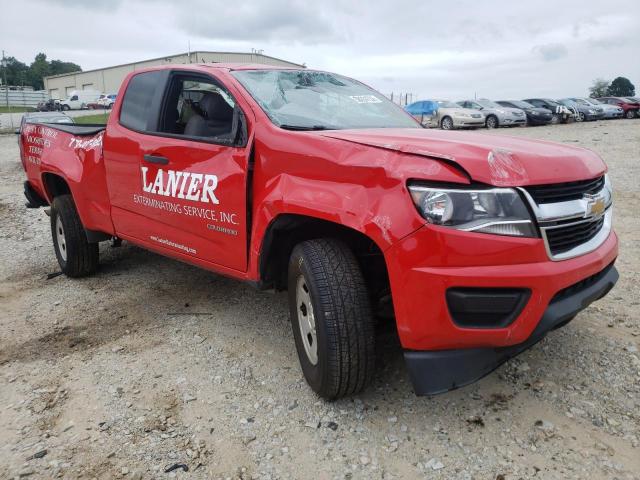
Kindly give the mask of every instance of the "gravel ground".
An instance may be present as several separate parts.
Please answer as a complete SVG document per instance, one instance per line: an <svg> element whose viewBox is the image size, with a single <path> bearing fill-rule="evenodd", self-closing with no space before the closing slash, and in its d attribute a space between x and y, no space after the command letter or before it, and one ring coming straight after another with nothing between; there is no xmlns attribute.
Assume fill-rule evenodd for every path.
<svg viewBox="0 0 640 480"><path fill-rule="evenodd" d="M101 247L101 273L81 280L46 276L58 271L44 210L25 210L21 190L23 178L15 136L0 136L0 301L0 478L24 477L37 478L337 478L548 479L563 478L640 479L640 328L638 295L640 244L639 201L640 119L487 132L547 139L593 148L609 163L616 192L616 228L621 240L620 282L609 296L588 308L571 323L475 385L432 398L414 397L394 334L382 331L378 342L381 352L374 383L364 394L332 403L321 402L307 387L300 372L288 320L285 295L259 292L246 285L159 256L126 244L119 248Z"/></svg>

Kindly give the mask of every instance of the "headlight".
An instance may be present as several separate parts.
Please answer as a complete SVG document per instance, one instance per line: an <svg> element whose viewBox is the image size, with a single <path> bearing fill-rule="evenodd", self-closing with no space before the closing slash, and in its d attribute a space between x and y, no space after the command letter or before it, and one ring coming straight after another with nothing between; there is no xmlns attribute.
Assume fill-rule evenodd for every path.
<svg viewBox="0 0 640 480"><path fill-rule="evenodd" d="M588 112L590 114L594 114L596 113L595 110L591 109L589 109Z"/></svg>
<svg viewBox="0 0 640 480"><path fill-rule="evenodd" d="M531 113L531 114L535 116L539 115L541 113L539 112L534 110L529 112Z"/></svg>
<svg viewBox="0 0 640 480"><path fill-rule="evenodd" d="M408 187L414 202L421 215L431 224L454 228L459 230L504 235L527 237L538 237L537 233L529 212L516 190L508 188L462 189L430 187L418 184L413 184Z"/></svg>

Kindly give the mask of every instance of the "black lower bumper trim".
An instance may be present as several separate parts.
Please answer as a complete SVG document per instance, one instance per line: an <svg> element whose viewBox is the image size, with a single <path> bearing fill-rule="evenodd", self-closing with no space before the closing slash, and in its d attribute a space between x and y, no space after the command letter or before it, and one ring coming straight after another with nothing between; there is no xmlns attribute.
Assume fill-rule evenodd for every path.
<svg viewBox="0 0 640 480"><path fill-rule="evenodd" d="M28 181L24 181L24 194L27 200L26 204L27 208L38 208L49 204L43 199L40 196L33 188Z"/></svg>
<svg viewBox="0 0 640 480"><path fill-rule="evenodd" d="M589 279L584 280L575 286L564 290L552 300L536 328L528 339L521 344L505 347L431 351L405 351L404 357L416 395L433 395L446 392L472 383L487 375L509 359L521 353L541 340L550 331L565 325L579 312L595 301L603 297L613 288L619 277L616 269L612 264Z"/></svg>

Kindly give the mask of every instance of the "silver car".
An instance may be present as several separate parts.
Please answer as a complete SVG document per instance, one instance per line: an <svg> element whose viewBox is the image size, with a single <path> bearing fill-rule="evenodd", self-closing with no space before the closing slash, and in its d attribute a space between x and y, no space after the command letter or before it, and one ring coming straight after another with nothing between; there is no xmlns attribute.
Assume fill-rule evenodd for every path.
<svg viewBox="0 0 640 480"><path fill-rule="evenodd" d="M477 128L485 126L485 118L482 112L476 110L463 108L453 102L446 100L434 100L438 105L438 109L431 121L432 126L438 126L443 129L448 130L460 128Z"/></svg>
<svg viewBox="0 0 640 480"><path fill-rule="evenodd" d="M457 102L462 107L468 109L473 109L481 111L485 117L485 126L488 128L508 127L526 125L527 121L525 113L521 109L505 107L497 103L487 99L480 99L476 100L465 100Z"/></svg>

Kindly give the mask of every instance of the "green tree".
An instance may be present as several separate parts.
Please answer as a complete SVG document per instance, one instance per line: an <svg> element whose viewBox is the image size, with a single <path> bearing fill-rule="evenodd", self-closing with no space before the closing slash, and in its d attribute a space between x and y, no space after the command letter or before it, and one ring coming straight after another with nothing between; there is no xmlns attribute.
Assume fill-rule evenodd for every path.
<svg viewBox="0 0 640 480"><path fill-rule="evenodd" d="M56 75L74 72L82 70L80 66L74 63L70 62L66 62L59 60L52 60L49 65L49 75Z"/></svg>
<svg viewBox="0 0 640 480"><path fill-rule="evenodd" d="M39 90L44 89L44 83L43 81L44 77L49 75L50 67L49 63L47 60L46 54L42 53L38 53L35 58L34 62L32 62L29 68L28 78L28 82L34 89Z"/></svg>
<svg viewBox="0 0 640 480"><path fill-rule="evenodd" d="M4 83L5 75L5 67L6 69L6 73L7 83L10 85L22 85L26 83L28 69L27 65L19 61L13 57L5 57L7 65L6 67L0 66L0 78Z"/></svg>
<svg viewBox="0 0 640 480"><path fill-rule="evenodd" d="M609 81L599 78L593 81L592 85L589 89L589 96L592 98L597 98L602 97L608 95Z"/></svg>
<svg viewBox="0 0 640 480"><path fill-rule="evenodd" d="M630 80L624 77L617 77L612 81L607 90L608 95L612 96L623 97L635 96L635 87Z"/></svg>

